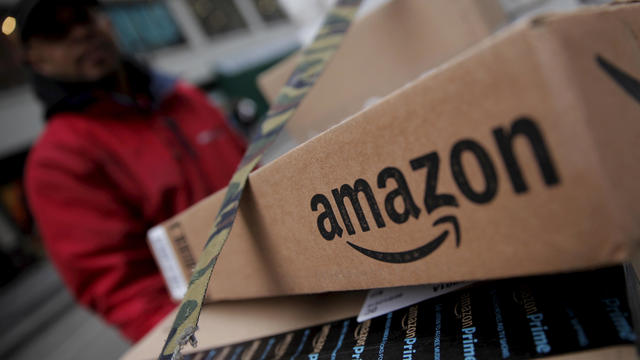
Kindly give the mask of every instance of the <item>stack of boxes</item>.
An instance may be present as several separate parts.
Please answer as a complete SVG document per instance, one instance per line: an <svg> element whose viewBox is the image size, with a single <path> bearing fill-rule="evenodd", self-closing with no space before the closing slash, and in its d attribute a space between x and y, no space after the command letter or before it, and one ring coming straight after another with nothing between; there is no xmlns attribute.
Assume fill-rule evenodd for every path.
<svg viewBox="0 0 640 360"><path fill-rule="evenodd" d="M203 310L199 335L200 349L209 349L193 359L333 358L442 359L559 357L585 359L636 358L631 302L637 297L635 273L630 266L615 265L629 261L635 254L640 227L640 190L636 184L640 169L640 68L638 43L640 4L620 4L586 8L570 13L544 16L520 22L477 43L503 24L497 1L392 1L355 25L287 129L302 144L254 172L242 200L239 215L215 269L207 297L213 303ZM173 297L180 298L223 197L223 190L150 231L150 242ZM476 280L476 284L361 323L352 318L361 309L365 289ZM171 322L171 315L124 359L153 358L159 352ZM262 78L267 88L277 88L291 65L286 63Z"/></svg>

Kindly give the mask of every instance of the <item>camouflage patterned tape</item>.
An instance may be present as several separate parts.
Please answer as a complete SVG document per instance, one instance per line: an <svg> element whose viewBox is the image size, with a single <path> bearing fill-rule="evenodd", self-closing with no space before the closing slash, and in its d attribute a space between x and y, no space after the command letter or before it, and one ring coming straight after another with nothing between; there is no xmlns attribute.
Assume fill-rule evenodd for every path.
<svg viewBox="0 0 640 360"><path fill-rule="evenodd" d="M238 210L239 202L249 174L260 160L265 151L275 139L288 120L293 114L304 97L311 88L333 54L338 48L362 0L340 0L327 16L322 27L311 45L304 50L300 62L285 85L280 91L274 103L267 114L231 180L220 210L215 219L214 226L195 268L187 291L181 304L159 359L164 360L179 359L181 349L188 341L193 347L197 345L194 335L207 288L216 262L230 232Z"/></svg>

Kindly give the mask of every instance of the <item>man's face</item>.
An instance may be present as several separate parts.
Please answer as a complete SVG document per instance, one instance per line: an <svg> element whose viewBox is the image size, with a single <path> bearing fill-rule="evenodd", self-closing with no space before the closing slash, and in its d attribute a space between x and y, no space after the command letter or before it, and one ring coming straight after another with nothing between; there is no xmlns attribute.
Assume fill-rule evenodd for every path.
<svg viewBox="0 0 640 360"><path fill-rule="evenodd" d="M120 56L112 34L109 22L104 15L88 10L81 10L68 7L63 7L56 10L55 21L62 26L50 32L45 31L40 35L35 35L30 38L25 46L25 53L27 61L37 73L58 80L72 82L89 82L98 80L115 71L120 63Z"/></svg>

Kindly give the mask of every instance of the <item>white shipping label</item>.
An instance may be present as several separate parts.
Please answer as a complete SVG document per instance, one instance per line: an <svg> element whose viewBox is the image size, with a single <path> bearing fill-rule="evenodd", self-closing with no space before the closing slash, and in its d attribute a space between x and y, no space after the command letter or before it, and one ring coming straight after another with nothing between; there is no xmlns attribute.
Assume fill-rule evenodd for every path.
<svg viewBox="0 0 640 360"><path fill-rule="evenodd" d="M159 225L150 229L147 234L151 247L168 288L171 296L175 300L182 300L187 290L187 281L180 265L177 257L171 244L170 239L164 227Z"/></svg>
<svg viewBox="0 0 640 360"><path fill-rule="evenodd" d="M425 300L439 296L470 285L473 282L458 282L456 283L428 284L426 285L398 287L374 289L369 291L357 319L359 323L420 302Z"/></svg>

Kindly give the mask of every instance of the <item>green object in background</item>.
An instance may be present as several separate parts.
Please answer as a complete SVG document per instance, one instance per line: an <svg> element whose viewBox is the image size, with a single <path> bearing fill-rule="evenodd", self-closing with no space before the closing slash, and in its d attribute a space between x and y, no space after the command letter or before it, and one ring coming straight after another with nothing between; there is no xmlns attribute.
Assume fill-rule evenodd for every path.
<svg viewBox="0 0 640 360"><path fill-rule="evenodd" d="M262 62L251 64L244 68L238 71L231 71L219 70L217 74L215 90L220 92L233 103L237 100L245 98L253 100L257 106L256 115L256 120L265 115L269 107L269 105L259 89L256 80L259 74L268 69L297 50L299 46L291 46L290 48L282 52L274 57L270 57Z"/></svg>

